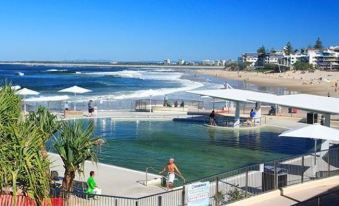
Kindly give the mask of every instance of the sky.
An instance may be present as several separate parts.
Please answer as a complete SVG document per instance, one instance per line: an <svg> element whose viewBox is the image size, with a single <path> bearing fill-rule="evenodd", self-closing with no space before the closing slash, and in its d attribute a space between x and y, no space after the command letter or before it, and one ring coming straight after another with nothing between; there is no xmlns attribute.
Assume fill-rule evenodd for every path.
<svg viewBox="0 0 339 206"><path fill-rule="evenodd" d="M242 53L255 51L262 45L269 49L273 48L279 49L290 41L295 48L306 47L313 44L319 36L325 46L339 45L339 0L333 0L166 0L20 0L0 0L0 60L101 60L124 61L160 61L168 58L174 60L182 59L189 60L216 59L235 59Z"/></svg>

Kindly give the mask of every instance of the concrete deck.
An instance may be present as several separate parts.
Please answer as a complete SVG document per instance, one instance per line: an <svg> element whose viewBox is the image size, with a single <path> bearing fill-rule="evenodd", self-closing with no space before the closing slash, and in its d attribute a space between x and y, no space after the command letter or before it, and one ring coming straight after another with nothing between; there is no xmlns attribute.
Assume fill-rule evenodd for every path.
<svg viewBox="0 0 339 206"><path fill-rule="evenodd" d="M63 118L63 113L55 113L58 117L59 119L64 120L85 119L106 118L111 118L117 120L158 120L156 121L163 120L171 120L175 118L184 118L189 116L185 113L181 112L159 112L155 113L151 112L143 112L123 111L98 111L97 114L90 117L88 115L85 111L82 116L76 116Z"/></svg>
<svg viewBox="0 0 339 206"><path fill-rule="evenodd" d="M125 168L110 165L99 163L96 165L88 161L85 162L84 176L80 176L77 174L75 179L80 182L84 182L85 186L90 171L95 171L96 175L95 177L98 187L102 189L102 194L107 195L119 196L130 197L139 197L153 194L166 191L162 188L158 186L149 184L146 186L144 185L146 177L145 172L133 170ZM61 159L58 155L49 152L49 158L52 163L51 170L59 171L58 172L61 177L65 174L64 173L63 163ZM148 179L150 180L161 177L159 175L149 174Z"/></svg>
<svg viewBox="0 0 339 206"><path fill-rule="evenodd" d="M273 205L286 206L293 205L311 198L334 188L339 185L339 176L335 176L333 177L327 178L296 185L281 189L283 191L278 190L260 195L231 204L227 205L234 206L269 206Z"/></svg>

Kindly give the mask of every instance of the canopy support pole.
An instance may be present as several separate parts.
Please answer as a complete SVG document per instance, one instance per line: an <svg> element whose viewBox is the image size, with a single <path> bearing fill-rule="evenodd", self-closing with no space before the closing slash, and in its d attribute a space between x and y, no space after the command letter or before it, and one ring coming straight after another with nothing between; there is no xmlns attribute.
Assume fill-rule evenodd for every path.
<svg viewBox="0 0 339 206"><path fill-rule="evenodd" d="M316 166L316 160L317 146L317 139L314 139L314 166Z"/></svg>
<svg viewBox="0 0 339 206"><path fill-rule="evenodd" d="M324 122L324 126L330 127L330 123L331 115L329 113L325 113L327 114L324 114L325 121ZM330 144L329 140L324 140L326 141L323 141L321 145L321 149L322 151L324 150L328 150L330 145ZM326 153L325 151L324 153Z"/></svg>
<svg viewBox="0 0 339 206"><path fill-rule="evenodd" d="M149 104L149 108L150 106L149 110L150 114L152 111L152 95L150 95Z"/></svg>
<svg viewBox="0 0 339 206"><path fill-rule="evenodd" d="M236 103L235 117L234 120L234 124L233 126L237 128L238 127L240 126L240 103L238 100Z"/></svg>

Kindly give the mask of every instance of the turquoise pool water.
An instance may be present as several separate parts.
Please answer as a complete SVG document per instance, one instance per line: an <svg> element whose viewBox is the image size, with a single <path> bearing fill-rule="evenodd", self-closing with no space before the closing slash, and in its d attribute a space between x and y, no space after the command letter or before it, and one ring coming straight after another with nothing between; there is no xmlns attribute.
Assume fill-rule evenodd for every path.
<svg viewBox="0 0 339 206"><path fill-rule="evenodd" d="M247 165L303 153L311 150L313 144L312 140L292 138L282 138L277 136L284 130L276 128L262 128L257 130L236 132L211 129L199 124L168 121L114 121L110 119L87 120L94 121L96 126L96 135L100 135L106 139L106 144L102 146L98 155L100 162L116 165L138 170L145 171L145 167L152 167L161 170L170 157L174 157L178 166L182 171L187 180L191 180L238 168Z"/></svg>

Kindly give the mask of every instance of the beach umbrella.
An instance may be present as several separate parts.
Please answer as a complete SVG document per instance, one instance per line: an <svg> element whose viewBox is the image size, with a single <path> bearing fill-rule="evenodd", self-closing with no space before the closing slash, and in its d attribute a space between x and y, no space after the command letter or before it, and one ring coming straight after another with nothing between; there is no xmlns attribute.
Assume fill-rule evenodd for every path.
<svg viewBox="0 0 339 206"><path fill-rule="evenodd" d="M67 93L73 93L75 97L76 95L77 94L81 94L91 92L91 90L77 86L71 86L73 87L66 88L58 91L58 92ZM74 103L74 110L76 110L76 106Z"/></svg>
<svg viewBox="0 0 339 206"><path fill-rule="evenodd" d="M339 141L339 130L337 129L332 128L320 125L321 124L312 124L299 128L293 129L286 131L279 135L281 137L287 137L306 138L310 138L315 140L314 149L314 153L316 154L316 147L317 147L316 143L317 139L332 141ZM316 162L316 155L315 157L314 162Z"/></svg>
<svg viewBox="0 0 339 206"><path fill-rule="evenodd" d="M15 93L18 95L23 96L24 100L23 99L24 103L24 112L26 112L26 105L25 98L26 96L39 95L40 93L36 91L25 88L19 90Z"/></svg>

